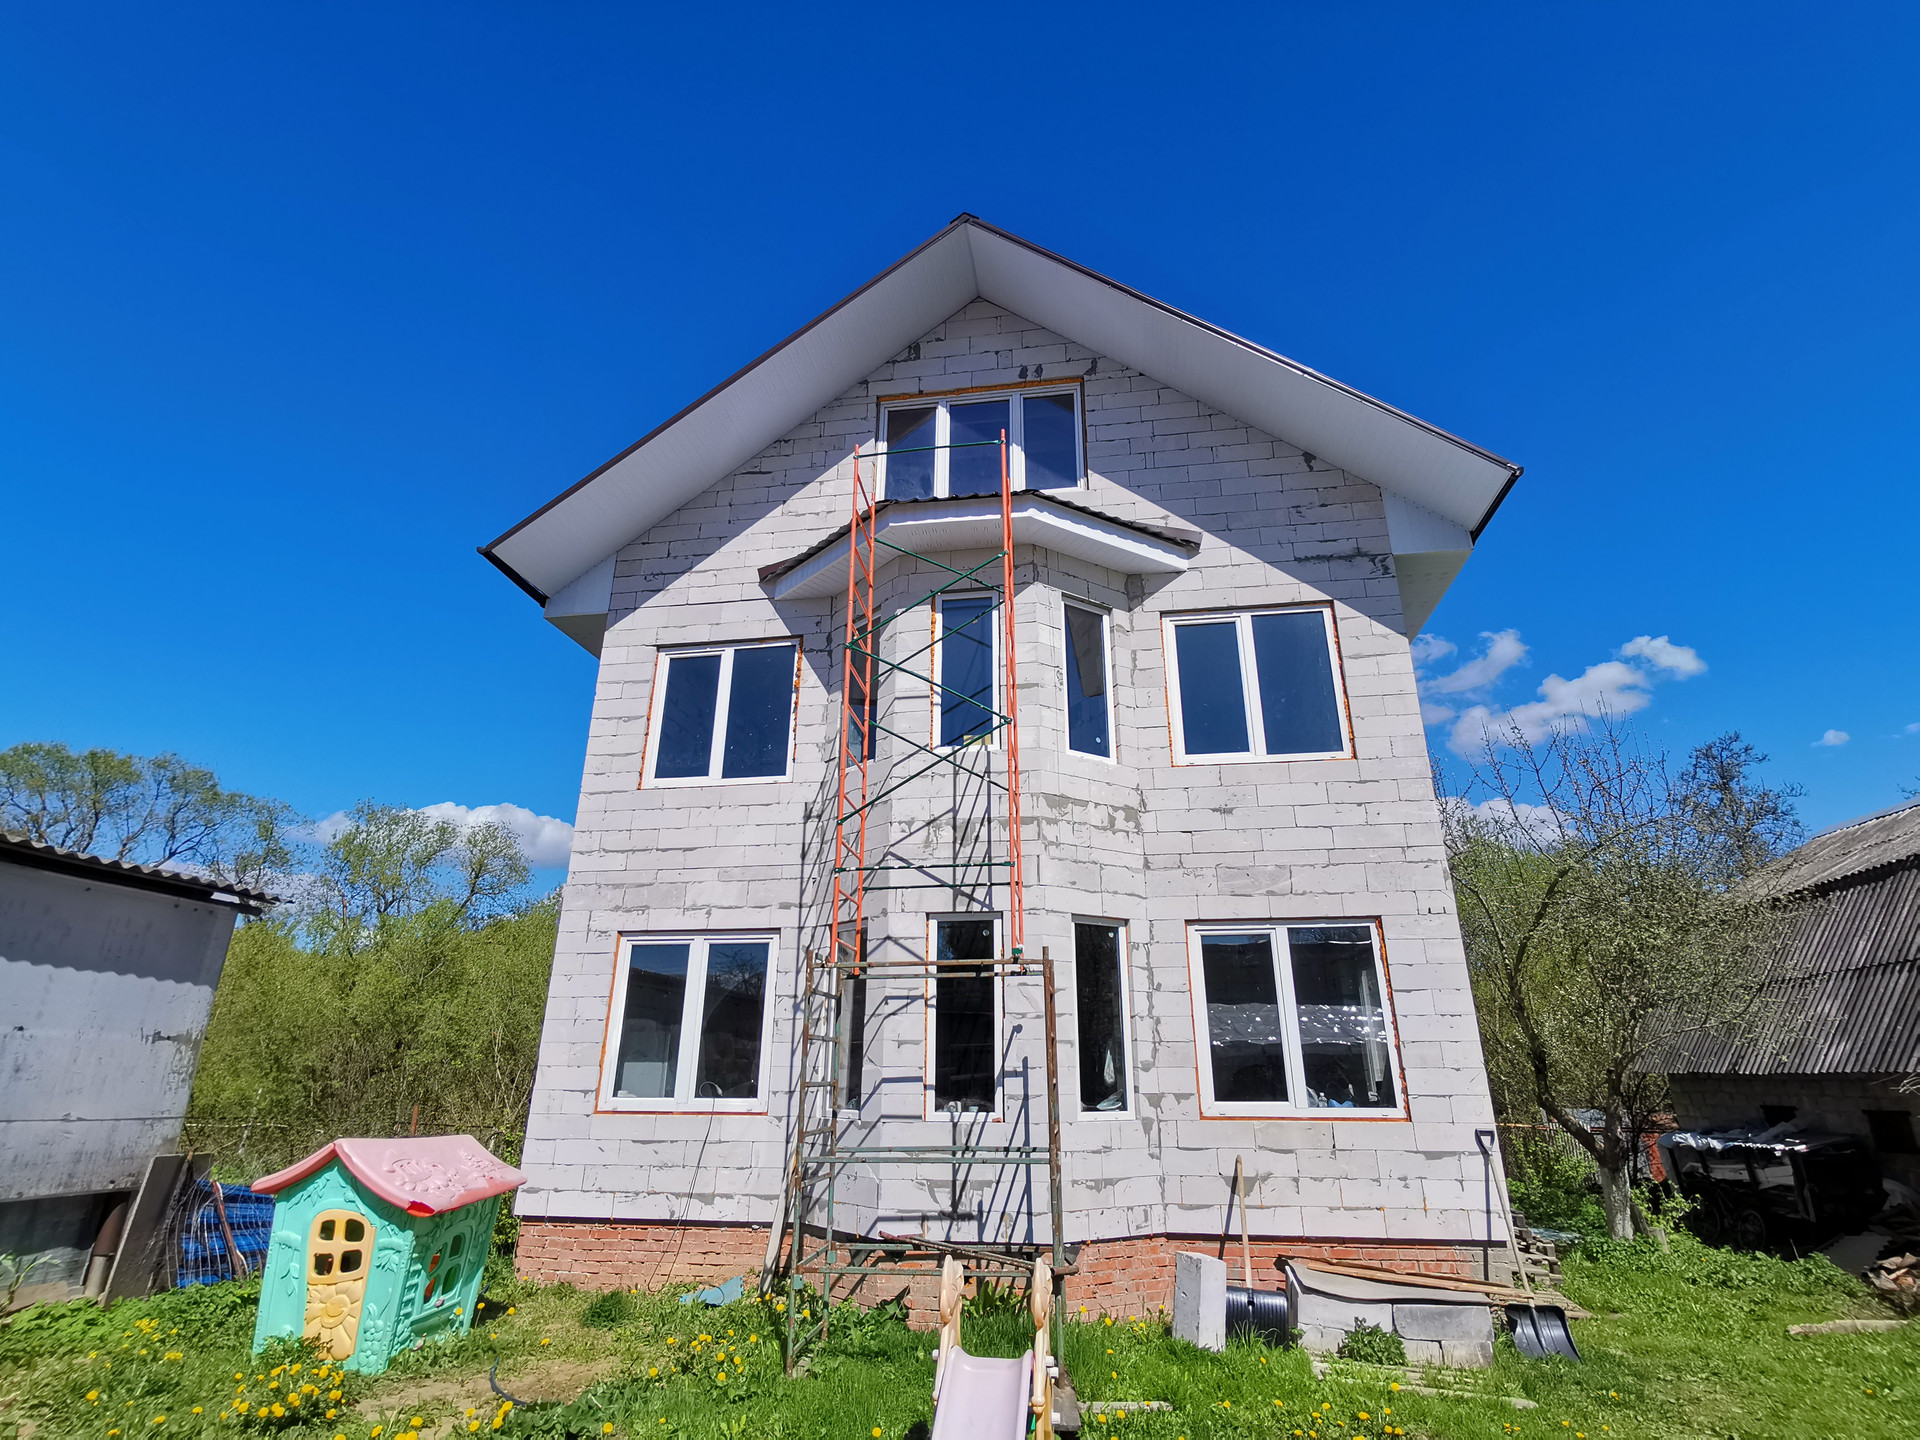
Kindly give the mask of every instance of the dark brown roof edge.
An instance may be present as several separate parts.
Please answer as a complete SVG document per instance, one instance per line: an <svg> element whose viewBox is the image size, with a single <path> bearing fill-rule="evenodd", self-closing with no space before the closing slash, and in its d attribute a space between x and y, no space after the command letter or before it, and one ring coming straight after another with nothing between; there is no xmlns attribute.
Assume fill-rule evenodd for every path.
<svg viewBox="0 0 1920 1440"><path fill-rule="evenodd" d="M128 888L161 893L231 908L243 914L256 917L281 899L266 892L225 884L173 870L106 859L34 841L17 834L0 832L0 860L28 867L114 883Z"/></svg>
<svg viewBox="0 0 1920 1440"><path fill-rule="evenodd" d="M1113 516L1088 506L1080 505L1041 491L1019 491L1014 498L1037 501L1099 520L1197 553L1200 543L1198 539L1142 523ZM797 555L762 567L757 572L759 583L766 584L792 571L848 536L852 527L850 522L841 526ZM875 517L893 508L911 506L950 505L970 500L991 499L991 495L910 500L882 500L874 506Z"/></svg>

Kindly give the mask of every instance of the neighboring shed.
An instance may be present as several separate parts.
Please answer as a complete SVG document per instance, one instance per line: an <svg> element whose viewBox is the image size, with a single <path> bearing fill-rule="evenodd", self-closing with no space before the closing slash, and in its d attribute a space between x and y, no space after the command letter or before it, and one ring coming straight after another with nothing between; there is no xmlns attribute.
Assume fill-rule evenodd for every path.
<svg viewBox="0 0 1920 1440"><path fill-rule="evenodd" d="M378 1374L401 1351L436 1336L464 1334L471 1325L500 1197L524 1182L523 1174L495 1158L473 1136L338 1139L284 1170L255 1181L254 1191L276 1196L273 1237L264 1274L254 1345L256 1352L274 1338L304 1337L351 1370Z"/></svg>
<svg viewBox="0 0 1920 1440"><path fill-rule="evenodd" d="M1886 1175L1920 1187L1920 1094L1909 1088L1920 1069L1920 800L1828 830L1769 867L1761 881L1772 894L1806 903L1780 946L1764 964L1759 980L1767 1008L1758 1032L1706 1034L1680 1044L1660 1059L1672 1077L1674 1111L1682 1128L1699 1129L1753 1120L1863 1136L1873 1142Z"/></svg>
<svg viewBox="0 0 1920 1440"><path fill-rule="evenodd" d="M178 1143L199 1052L236 916L260 914L274 897L172 870L100 859L0 833L0 996L6 997L0 1035L0 1250L38 1261L20 1299L60 1299L79 1292L104 1225L142 1183L153 1157L171 1152Z"/></svg>

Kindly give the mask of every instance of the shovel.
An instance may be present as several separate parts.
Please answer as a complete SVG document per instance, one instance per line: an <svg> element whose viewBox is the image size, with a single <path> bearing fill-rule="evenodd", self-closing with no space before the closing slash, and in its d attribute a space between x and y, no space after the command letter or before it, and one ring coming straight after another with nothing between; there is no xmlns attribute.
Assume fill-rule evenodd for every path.
<svg viewBox="0 0 1920 1440"><path fill-rule="evenodd" d="M1526 1302L1507 1305L1506 1313L1516 1349L1529 1358L1542 1359L1555 1354L1579 1363L1582 1359L1574 1343L1566 1313L1557 1305L1536 1303L1526 1266L1520 1256L1503 1171L1497 1187L1508 1235L1508 1243L1520 1284L1527 1297ZM1488 1140L1488 1132L1476 1132L1476 1140L1489 1167L1495 1164Z"/></svg>

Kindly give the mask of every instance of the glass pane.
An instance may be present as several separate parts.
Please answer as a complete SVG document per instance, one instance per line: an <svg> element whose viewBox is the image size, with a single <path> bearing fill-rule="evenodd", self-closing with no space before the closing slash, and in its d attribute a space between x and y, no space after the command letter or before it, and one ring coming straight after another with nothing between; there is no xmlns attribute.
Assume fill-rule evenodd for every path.
<svg viewBox="0 0 1920 1440"><path fill-rule="evenodd" d="M1267 934L1203 935L1201 943L1207 1014L1207 1029L1215 1100L1225 1102L1284 1102L1288 1096L1279 1000L1270 938Z"/></svg>
<svg viewBox="0 0 1920 1440"><path fill-rule="evenodd" d="M752 1098L756 1096L769 947L765 941L712 941L708 945L695 1095L700 1098Z"/></svg>
<svg viewBox="0 0 1920 1440"><path fill-rule="evenodd" d="M1071 487L1079 485L1078 432L1075 398L1072 393L1061 394L1029 395L1023 398L1023 445L1026 487L1030 489Z"/></svg>
<svg viewBox="0 0 1920 1440"><path fill-rule="evenodd" d="M1108 724L1107 686L1103 616L1069 605L1066 609L1066 656L1069 744L1074 750L1110 758L1111 754Z"/></svg>
<svg viewBox="0 0 1920 1440"><path fill-rule="evenodd" d="M343 1228L344 1238L349 1242L360 1242L364 1237L365 1230L363 1223L357 1219L347 1219Z"/></svg>
<svg viewBox="0 0 1920 1440"><path fill-rule="evenodd" d="M864 742L864 758L872 759L877 752L877 697L880 668L878 658L860 651L877 648L878 636L863 643L856 639L861 650L843 651L851 702L847 718L847 734L845 738L845 753L852 759L862 758L862 747Z"/></svg>
<svg viewBox="0 0 1920 1440"><path fill-rule="evenodd" d="M951 746L990 734L992 728L994 687L993 666L993 635L994 605L990 599L948 599L940 603L939 613L942 630L940 653L940 709L939 744Z"/></svg>
<svg viewBox="0 0 1920 1440"><path fill-rule="evenodd" d="M1318 1107L1391 1107L1397 1105L1386 1018L1369 927L1299 927L1288 932L1308 1105Z"/></svg>
<svg viewBox="0 0 1920 1440"><path fill-rule="evenodd" d="M935 452L935 407L891 408L886 413L886 436L887 452L884 492L886 498L896 500L932 498L934 494Z"/></svg>
<svg viewBox="0 0 1920 1440"><path fill-rule="evenodd" d="M951 497L1000 493L1002 458L1000 446L1002 434L1010 429L1010 401L1003 399L950 405L950 443L947 493Z"/></svg>
<svg viewBox="0 0 1920 1440"><path fill-rule="evenodd" d="M334 1239L336 1230L336 1219L328 1218L319 1222L318 1231L318 1238L323 1241L330 1241Z"/></svg>
<svg viewBox="0 0 1920 1440"><path fill-rule="evenodd" d="M666 688L661 710L661 734L655 764L655 776L665 778L704 777L709 773L721 659L719 654L675 656L668 661Z"/></svg>
<svg viewBox="0 0 1920 1440"><path fill-rule="evenodd" d="M795 682L795 653L793 645L745 647L734 651L722 765L723 778L785 775L787 769L790 724Z"/></svg>
<svg viewBox="0 0 1920 1440"><path fill-rule="evenodd" d="M865 1097L864 1068L866 1040L868 976L862 973L844 978L837 999L836 1030L841 1048L839 1104L844 1108L859 1109ZM860 954L865 958L865 940L863 935Z"/></svg>
<svg viewBox="0 0 1920 1440"><path fill-rule="evenodd" d="M1127 1104L1121 965L1120 932L1118 926L1075 923L1075 973L1081 1106L1089 1110L1123 1110Z"/></svg>
<svg viewBox="0 0 1920 1440"><path fill-rule="evenodd" d="M363 1259L363 1251L356 1248L344 1250L340 1257L340 1271L344 1274L350 1274L360 1270Z"/></svg>
<svg viewBox="0 0 1920 1440"><path fill-rule="evenodd" d="M616 1067L614 1095L625 1098L669 1098L674 1096L690 946L681 942L635 944L629 950L629 973Z"/></svg>
<svg viewBox="0 0 1920 1440"><path fill-rule="evenodd" d="M1254 616L1251 621L1266 749L1270 755L1309 754L1343 750L1344 745L1324 618L1319 610Z"/></svg>
<svg viewBox="0 0 1920 1440"><path fill-rule="evenodd" d="M1175 625L1183 745L1187 756L1244 753L1250 751L1235 621Z"/></svg>
<svg viewBox="0 0 1920 1440"><path fill-rule="evenodd" d="M991 969L941 969L936 980L935 1051L933 1059L935 1106L942 1109L956 1101L963 1110L991 1111L995 1093L994 979ZM989 920L938 921L937 926L937 959L992 959L995 925Z"/></svg>

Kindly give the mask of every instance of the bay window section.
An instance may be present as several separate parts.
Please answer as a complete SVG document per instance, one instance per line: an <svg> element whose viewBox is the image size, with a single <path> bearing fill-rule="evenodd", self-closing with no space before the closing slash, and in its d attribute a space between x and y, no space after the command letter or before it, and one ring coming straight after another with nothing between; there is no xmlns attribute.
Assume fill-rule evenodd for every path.
<svg viewBox="0 0 1920 1440"><path fill-rule="evenodd" d="M1008 479L1013 490L1055 490L1080 488L1085 473L1080 388L1074 384L1057 389L1020 389L998 395L977 393L907 397L883 405L880 428L883 496L890 501L995 495L1000 494L1003 434Z"/></svg>
<svg viewBox="0 0 1920 1440"><path fill-rule="evenodd" d="M656 669L654 721L647 777L653 783L692 783L785 778L789 766L798 650L792 641L661 653Z"/></svg>
<svg viewBox="0 0 1920 1440"><path fill-rule="evenodd" d="M1112 759L1111 714L1108 677L1107 615L1069 603L1064 606L1064 629L1067 726L1069 749Z"/></svg>
<svg viewBox="0 0 1920 1440"><path fill-rule="evenodd" d="M687 937L623 939L602 1086L602 1102L611 1109L753 1108L760 1102L767 1016L766 993L774 946L772 937Z"/></svg>
<svg viewBox="0 0 1920 1440"><path fill-rule="evenodd" d="M995 725L996 606L990 596L955 595L938 600L934 610L938 639L934 658L936 743L944 748L992 739Z"/></svg>
<svg viewBox="0 0 1920 1440"><path fill-rule="evenodd" d="M1351 1110L1364 1113L1401 1113L1395 1045L1376 928L1371 922L1199 927L1193 933L1193 994L1197 1025L1206 1053L1201 1069L1203 1106L1214 1114L1269 1114Z"/></svg>
<svg viewBox="0 0 1920 1440"><path fill-rule="evenodd" d="M996 971L989 965L972 966L943 964L935 970L930 1064L933 1112L937 1115L956 1105L961 1113L994 1111L998 1088ZM939 961L993 960L997 926L994 918L953 918L934 921L934 952Z"/></svg>
<svg viewBox="0 0 1920 1440"><path fill-rule="evenodd" d="M1331 606L1312 606L1241 613L1168 617L1165 621L1176 763L1212 763L1269 759L1324 759L1350 756L1346 706Z"/></svg>
<svg viewBox="0 0 1920 1440"><path fill-rule="evenodd" d="M1080 1105L1084 1112L1126 1112L1129 1107L1130 1052L1125 975L1125 930L1119 925L1100 922L1075 922L1075 993Z"/></svg>

